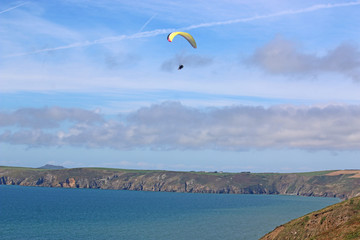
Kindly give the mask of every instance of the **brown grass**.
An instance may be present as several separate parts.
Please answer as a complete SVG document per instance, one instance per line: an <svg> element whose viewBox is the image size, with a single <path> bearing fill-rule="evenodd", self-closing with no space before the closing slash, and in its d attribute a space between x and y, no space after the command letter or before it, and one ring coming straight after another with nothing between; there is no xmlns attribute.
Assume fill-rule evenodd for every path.
<svg viewBox="0 0 360 240"><path fill-rule="evenodd" d="M349 177L352 178L360 178L360 170L340 170L338 171L337 171L326 174L327 176L331 176L344 175L342 174L349 175L354 175Z"/></svg>

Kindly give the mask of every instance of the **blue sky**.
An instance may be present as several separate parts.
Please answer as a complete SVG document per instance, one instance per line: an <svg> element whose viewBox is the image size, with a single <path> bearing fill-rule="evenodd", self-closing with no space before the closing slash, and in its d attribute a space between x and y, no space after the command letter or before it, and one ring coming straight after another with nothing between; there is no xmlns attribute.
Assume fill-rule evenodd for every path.
<svg viewBox="0 0 360 240"><path fill-rule="evenodd" d="M357 168L360 145L360 27L360 1L268 1L263 0L215 1L99 1L79 0L45 1L0 1L0 165L37 167L48 163L70 167L97 166L123 168L181 170L276 172L291 172ZM165 39L171 31L185 31L193 35L197 43L196 50L179 35L170 43ZM181 71L177 70L179 64L185 65Z"/></svg>

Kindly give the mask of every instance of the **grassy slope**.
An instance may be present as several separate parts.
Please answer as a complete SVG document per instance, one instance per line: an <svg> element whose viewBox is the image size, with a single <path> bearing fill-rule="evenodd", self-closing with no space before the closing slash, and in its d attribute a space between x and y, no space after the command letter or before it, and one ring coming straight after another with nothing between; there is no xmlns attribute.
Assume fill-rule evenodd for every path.
<svg viewBox="0 0 360 240"><path fill-rule="evenodd" d="M347 240L356 239L360 239L360 197L356 197L342 202L308 214L300 218L291 221L278 227L273 231L264 236L261 240L285 240L290 239L307 240L326 240L333 239L331 240L343 239Z"/></svg>
<svg viewBox="0 0 360 240"><path fill-rule="evenodd" d="M40 171L57 171L59 170L64 171L78 169L100 170L103 171L112 171L117 172L115 171L125 172L142 173L165 172L191 173L195 174L206 175L232 175L237 174L239 173L221 172L210 172L198 171L200 172L193 171L189 172L183 171L177 171L155 170L148 170L126 169L111 168L93 167L76 168L54 169L44 169L25 167L2 166L0 166L0 171L1 169L6 170L17 170ZM327 171L318 171L310 172L288 173L257 173L243 172L243 174L259 175L263 176L274 175L283 175L292 174L308 176L319 176L336 171L338 170L329 170Z"/></svg>
<svg viewBox="0 0 360 240"><path fill-rule="evenodd" d="M193 171L189 172L181 171L149 170L124 169L92 167L86 168L53 169L43 169L22 167L0 166L0 178L2 173L10 173L12 176L28 178L36 178L41 176L42 174L51 173L64 177L74 176L92 178L99 177L110 174L128 174L134 176L158 174L164 173L174 175L185 176L197 179L204 183L209 180L215 179L212 177L218 177L223 179L228 178L233 178L247 182L250 181L255 184L257 180L262 184L264 179L269 179L289 175L288 173L250 173L246 172L242 173L214 172L197 172ZM333 171L322 171L319 172L292 173L292 174L311 177L314 176L322 176Z"/></svg>

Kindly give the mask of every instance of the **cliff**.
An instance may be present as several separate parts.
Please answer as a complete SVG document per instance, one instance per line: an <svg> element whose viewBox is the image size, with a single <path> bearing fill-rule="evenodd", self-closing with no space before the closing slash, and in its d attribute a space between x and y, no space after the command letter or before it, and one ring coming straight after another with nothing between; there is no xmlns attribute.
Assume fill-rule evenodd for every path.
<svg viewBox="0 0 360 240"><path fill-rule="evenodd" d="M276 229L262 237L261 240L316 240L327 240L331 239L333 240L348 239L346 240L355 239L360 239L360 196L328 207L323 209L306 215L302 217L289 222L276 228Z"/></svg>
<svg viewBox="0 0 360 240"><path fill-rule="evenodd" d="M211 193L252 194L280 194L310 196L335 197L345 199L356 196L360 193L360 178L356 177L359 171L352 172L330 171L303 173L291 173L287 174L271 173L220 173L186 172L143 170L108 169L102 168L82 168L51 170L47 169L22 168L9 167L0 167L0 184L13 185L53 187L84 188L116 189L127 190L158 191L178 192Z"/></svg>

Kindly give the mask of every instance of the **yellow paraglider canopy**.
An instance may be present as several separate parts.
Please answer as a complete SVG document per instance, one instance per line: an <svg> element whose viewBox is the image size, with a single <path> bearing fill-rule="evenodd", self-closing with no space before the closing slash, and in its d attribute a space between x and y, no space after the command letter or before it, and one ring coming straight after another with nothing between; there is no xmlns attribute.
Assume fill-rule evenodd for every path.
<svg viewBox="0 0 360 240"><path fill-rule="evenodd" d="M178 35L180 35L184 37L191 45L193 48L197 48L197 46L195 40L189 33L183 32L173 32L168 35L167 40L170 42L172 42L173 38Z"/></svg>

